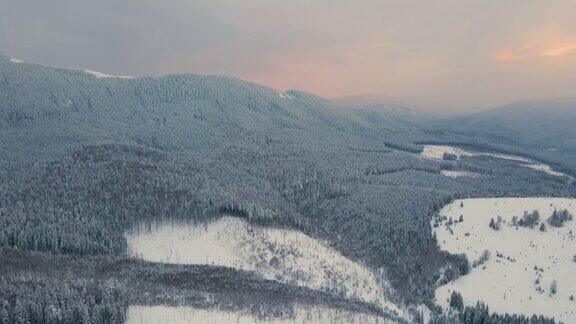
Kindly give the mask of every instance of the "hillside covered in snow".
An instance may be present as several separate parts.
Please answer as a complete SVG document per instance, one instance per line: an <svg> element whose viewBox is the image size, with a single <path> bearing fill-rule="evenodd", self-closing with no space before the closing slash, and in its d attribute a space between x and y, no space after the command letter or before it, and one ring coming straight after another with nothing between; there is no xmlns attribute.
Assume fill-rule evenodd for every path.
<svg viewBox="0 0 576 324"><path fill-rule="evenodd" d="M449 252L465 254L473 266L470 273L440 287L436 291L436 301L447 310L451 309L449 301L453 292L461 294L465 304L473 306L478 301L485 303L491 310L501 314L522 314L529 317L535 314L542 314L565 323L572 323L576 320L576 223L572 215L576 213L576 200L561 198L488 198L458 200L440 210L439 217L433 220L433 228L440 248Z"/></svg>

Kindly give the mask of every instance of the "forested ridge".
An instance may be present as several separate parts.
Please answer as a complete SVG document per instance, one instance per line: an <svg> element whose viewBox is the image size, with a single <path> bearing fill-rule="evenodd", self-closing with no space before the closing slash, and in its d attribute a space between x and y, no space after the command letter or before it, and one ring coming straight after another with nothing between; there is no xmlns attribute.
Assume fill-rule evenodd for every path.
<svg viewBox="0 0 576 324"><path fill-rule="evenodd" d="M525 168L518 168L514 162L488 158L464 158L458 161L431 161L419 156L422 141L443 141L474 142L470 138L445 132L436 133L414 123L387 120L385 113L343 109L324 99L300 91L290 91L284 95L266 87L220 76L174 75L157 78L120 79L98 78L79 70L59 69L24 63L16 63L0 55L0 218L0 246L10 250L40 252L48 258L71 255L81 259L95 257L115 258L125 254L124 232L142 222L166 219L180 219L202 222L230 213L263 225L298 229L311 236L327 240L339 252L380 272L390 280L396 292L391 298L405 304L432 303L434 287L441 281L449 280L469 271L466 258L440 251L430 229L430 220L441 207L456 198L491 196L574 196L576 188L570 179L556 177ZM466 170L483 173L480 177L451 179L441 175L440 170ZM81 297L89 301L101 286L91 286ZM9 283L5 291L20 290L20 283ZM71 279L68 287L83 287ZM26 262L22 261L20 272L26 273ZM133 301L136 293L121 298ZM39 288L51 285L41 282Z"/></svg>
<svg viewBox="0 0 576 324"><path fill-rule="evenodd" d="M524 101L518 102L486 110L475 114L430 121L429 126L440 131L445 130L466 134L493 142L504 143L511 147L521 146L527 148L533 156L546 159L553 164L564 164L571 169L575 168L576 143L574 139L576 135L573 125L576 120L576 98L557 98L559 99Z"/></svg>

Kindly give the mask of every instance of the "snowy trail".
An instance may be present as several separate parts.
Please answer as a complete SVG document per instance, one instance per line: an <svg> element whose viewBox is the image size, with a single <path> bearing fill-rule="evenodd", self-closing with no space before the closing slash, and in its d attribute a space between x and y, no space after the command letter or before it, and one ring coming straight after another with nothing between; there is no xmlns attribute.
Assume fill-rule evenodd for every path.
<svg viewBox="0 0 576 324"><path fill-rule="evenodd" d="M500 313L512 313L528 315L543 314L568 323L576 323L576 302L569 299L572 295L576 298L576 247L576 220L568 221L560 229L545 222L555 208L559 210L568 209L572 214L576 214L576 200L561 198L488 198L456 201L442 209L440 215L456 220L463 216L464 221L446 227L447 221L443 221L438 227L433 229L436 233L440 248L455 254L464 252L470 261L478 260L485 250L489 251L490 256L487 262L472 269L471 273L436 289L436 300L442 307L448 307L448 298L453 290L462 294L465 304L474 305L478 299L487 304L491 310ZM521 217L525 211L531 212L538 209L540 216L540 223L532 228L512 226L512 216ZM497 220L499 215L503 219L498 231L489 227L491 219ZM555 295L551 293L550 288L553 281L557 282L558 289ZM543 221L547 230L542 232L539 228Z"/></svg>

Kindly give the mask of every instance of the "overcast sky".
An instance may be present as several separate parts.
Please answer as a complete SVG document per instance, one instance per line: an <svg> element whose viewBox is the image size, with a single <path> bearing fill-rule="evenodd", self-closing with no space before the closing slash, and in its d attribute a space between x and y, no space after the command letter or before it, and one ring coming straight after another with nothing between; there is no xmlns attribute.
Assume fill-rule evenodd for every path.
<svg viewBox="0 0 576 324"><path fill-rule="evenodd" d="M182 72L229 75L264 84L280 90L301 89L331 98L361 94L378 94L415 107L460 112L522 100L576 96L576 0L287 0L281 1L265 0L0 0L0 52L27 61L51 65L88 68L106 73L140 76Z"/></svg>

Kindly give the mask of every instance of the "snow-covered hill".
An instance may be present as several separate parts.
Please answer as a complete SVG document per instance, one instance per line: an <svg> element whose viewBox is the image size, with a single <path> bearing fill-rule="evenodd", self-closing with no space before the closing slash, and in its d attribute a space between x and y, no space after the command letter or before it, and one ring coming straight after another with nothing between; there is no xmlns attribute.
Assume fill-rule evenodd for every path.
<svg viewBox="0 0 576 324"><path fill-rule="evenodd" d="M491 310L500 313L531 314L543 314L568 323L576 323L576 274L576 220L566 221L561 228L548 224L547 219L555 209L559 211L566 209L572 213L576 214L576 200L561 198L488 198L459 200L442 209L440 215L441 221L433 220L433 226L441 249L454 253L464 253L472 264L478 263L469 274L438 288L436 292L436 300L443 307L448 307L448 300L453 290L462 293L465 305L474 305L478 299L487 304ZM513 225L513 217L517 215L519 224L525 211L531 214L534 210L538 210L540 217L539 222L531 227ZM556 292L552 291L553 282L556 282ZM482 255L489 257L482 263ZM496 226L490 227L492 218ZM458 222L462 214L463 222ZM544 231L540 228L544 222Z"/></svg>
<svg viewBox="0 0 576 324"><path fill-rule="evenodd" d="M181 264L204 264L222 266L255 272L268 279L330 293L346 298L373 304L386 313L406 319L406 314L402 309L387 299L389 286L388 282L382 277L365 267L348 259L319 241L297 231L292 230L267 228L251 225L242 219L226 216L207 225L175 224L166 223L154 226L150 229L144 226L138 230L126 235L129 254L150 261Z"/></svg>

